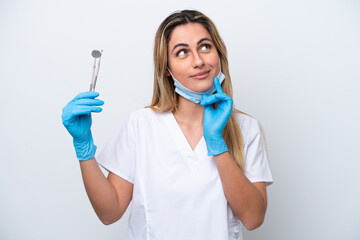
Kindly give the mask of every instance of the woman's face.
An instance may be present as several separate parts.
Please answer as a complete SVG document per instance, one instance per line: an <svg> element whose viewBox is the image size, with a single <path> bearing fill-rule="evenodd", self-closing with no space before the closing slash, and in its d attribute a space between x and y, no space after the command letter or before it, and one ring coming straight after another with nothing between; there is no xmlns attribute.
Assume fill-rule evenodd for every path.
<svg viewBox="0 0 360 240"><path fill-rule="evenodd" d="M200 23L191 23L175 27L170 36L170 40L168 44L168 67L173 75L181 84L187 88L197 92L203 92L209 90L213 84L213 80L218 74L220 70L220 66L219 55L210 35L206 29Z"/></svg>

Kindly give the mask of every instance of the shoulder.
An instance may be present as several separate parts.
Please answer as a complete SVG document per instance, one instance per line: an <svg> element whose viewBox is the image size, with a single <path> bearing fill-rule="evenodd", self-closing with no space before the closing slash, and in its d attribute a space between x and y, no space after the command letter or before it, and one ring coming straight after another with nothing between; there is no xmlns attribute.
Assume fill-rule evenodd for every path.
<svg viewBox="0 0 360 240"><path fill-rule="evenodd" d="M141 108L130 113L127 118L129 122L135 123L149 123L160 120L165 116L169 114L170 113L159 113L154 111L150 108Z"/></svg>
<svg viewBox="0 0 360 240"><path fill-rule="evenodd" d="M238 111L235 115L237 120L240 127L241 133L243 137L244 141L245 144L251 142L253 138L261 137L262 135L262 131L260 123L253 117L245 113L239 112Z"/></svg>
<svg viewBox="0 0 360 240"><path fill-rule="evenodd" d="M242 112L238 112L236 113L235 114L236 118L240 127L241 131L257 131L259 128L260 130L260 125L258 121L253 117L249 115Z"/></svg>
<svg viewBox="0 0 360 240"><path fill-rule="evenodd" d="M158 117L160 117L165 114L168 114L166 113L156 112L151 109L146 107L147 108L144 108L138 109L130 113L129 117L140 118Z"/></svg>

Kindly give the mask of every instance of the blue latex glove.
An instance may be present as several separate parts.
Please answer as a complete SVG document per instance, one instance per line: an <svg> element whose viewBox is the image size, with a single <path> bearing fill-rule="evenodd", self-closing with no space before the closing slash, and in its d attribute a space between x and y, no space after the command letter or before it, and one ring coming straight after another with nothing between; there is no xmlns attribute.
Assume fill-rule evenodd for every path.
<svg viewBox="0 0 360 240"><path fill-rule="evenodd" d="M101 112L102 108L96 106L100 106L104 104L103 100L95 99L100 94L96 92L85 92L79 94L64 107L62 111L62 120L63 124L73 138L73 142L75 149L77 157L80 161L88 160L92 159L95 155L96 150L96 146L93 144L93 140L90 128L92 123L91 112Z"/></svg>
<svg viewBox="0 0 360 240"><path fill-rule="evenodd" d="M232 98L231 98L224 93L219 82L219 80L216 76L214 79L214 83L217 93L209 96L202 94L202 98L201 105L204 106L203 132L204 138L206 142L207 147L209 156L214 155L218 155L229 150L222 136L223 129L224 129L232 113L233 102ZM214 109L212 104L216 102L218 103L217 109Z"/></svg>

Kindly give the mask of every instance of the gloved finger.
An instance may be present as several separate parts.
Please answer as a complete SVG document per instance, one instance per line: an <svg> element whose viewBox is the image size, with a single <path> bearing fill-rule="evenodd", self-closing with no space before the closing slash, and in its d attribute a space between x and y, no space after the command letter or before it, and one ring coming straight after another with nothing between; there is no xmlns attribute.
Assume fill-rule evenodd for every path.
<svg viewBox="0 0 360 240"><path fill-rule="evenodd" d="M205 100L208 96L205 94L201 94L202 100Z"/></svg>
<svg viewBox="0 0 360 240"><path fill-rule="evenodd" d="M208 96L203 100L202 99L201 105L204 106L212 104L219 101L220 100L222 99L217 96L221 94L218 93L216 94L215 94Z"/></svg>
<svg viewBox="0 0 360 240"><path fill-rule="evenodd" d="M204 106L205 110L211 110L209 111L215 110L211 104L209 105Z"/></svg>
<svg viewBox="0 0 360 240"><path fill-rule="evenodd" d="M222 94L215 94L215 98L219 100L220 101L231 101L232 99L224 93Z"/></svg>
<svg viewBox="0 0 360 240"><path fill-rule="evenodd" d="M233 99L228 96L224 93L222 94L215 94L217 95L216 97L218 100L219 104L224 104L221 106L231 106L231 109L233 104Z"/></svg>
<svg viewBox="0 0 360 240"><path fill-rule="evenodd" d="M72 102L74 103L71 104L81 105L85 105L92 106L90 105L100 106L104 104L104 101L100 100L101 99L97 99L81 98L83 99L78 99Z"/></svg>
<svg viewBox="0 0 360 240"><path fill-rule="evenodd" d="M77 95L72 101L74 101L79 99L88 98L95 98L99 96L99 93L98 92L88 91L89 92L84 92Z"/></svg>
<svg viewBox="0 0 360 240"><path fill-rule="evenodd" d="M79 105L75 107L74 107L71 112L71 117L76 117L81 115L85 115L90 113L93 112L101 112L102 110L102 108L101 107L91 106L85 106Z"/></svg>
<svg viewBox="0 0 360 240"><path fill-rule="evenodd" d="M220 94L224 93L222 89L221 85L218 78L216 76L214 79L214 83L217 93L222 93Z"/></svg>
<svg viewBox="0 0 360 240"><path fill-rule="evenodd" d="M217 100L215 96L217 94L214 94L209 96L203 97L203 99L200 104L203 106L206 106L215 102L217 102Z"/></svg>
<svg viewBox="0 0 360 240"><path fill-rule="evenodd" d="M232 99L229 97L224 93L221 94L219 93L215 94L209 96L203 100L202 101L200 104L203 106L209 105L215 103L215 102L224 101L228 101Z"/></svg>

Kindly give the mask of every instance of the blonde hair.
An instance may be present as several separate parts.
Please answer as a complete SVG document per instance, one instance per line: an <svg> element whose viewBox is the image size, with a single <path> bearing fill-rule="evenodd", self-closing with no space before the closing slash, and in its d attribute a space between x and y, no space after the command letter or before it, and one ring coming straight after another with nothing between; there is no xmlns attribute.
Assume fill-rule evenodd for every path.
<svg viewBox="0 0 360 240"><path fill-rule="evenodd" d="M225 45L218 32L213 22L206 16L200 12L193 10L185 10L175 12L166 18L159 27L156 33L154 47L154 82L153 97L150 106L146 106L156 112L171 112L177 109L178 100L178 96L175 92L173 81L167 74L167 69L168 63L167 59L170 36L175 27L185 24L192 23L200 23L209 33L218 52L222 71L226 78L222 84L222 89L229 97L233 98L233 93L231 80L228 63L227 52ZM243 113L233 107L232 115L230 117L223 131L223 137L226 143L230 153L239 168L243 171L244 167L244 145L241 131L235 113Z"/></svg>

